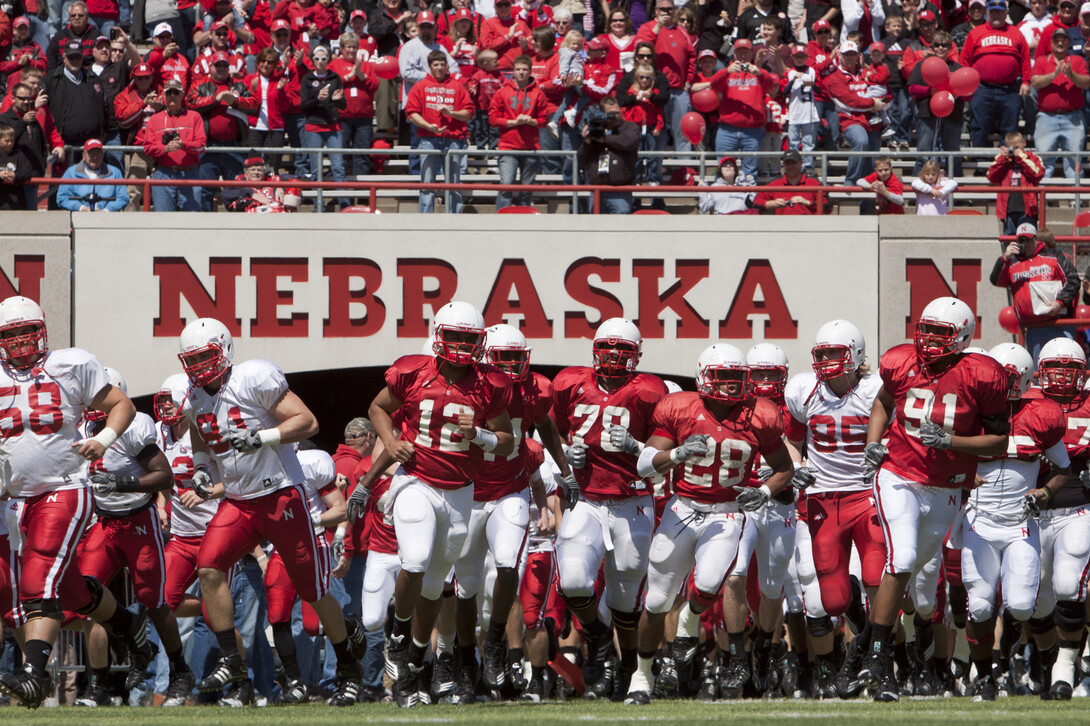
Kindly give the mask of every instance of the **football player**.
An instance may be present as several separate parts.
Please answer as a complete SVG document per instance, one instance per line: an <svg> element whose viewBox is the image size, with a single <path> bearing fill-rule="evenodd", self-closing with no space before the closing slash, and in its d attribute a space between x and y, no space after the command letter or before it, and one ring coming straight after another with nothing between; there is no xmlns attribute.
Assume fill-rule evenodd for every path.
<svg viewBox="0 0 1090 726"><path fill-rule="evenodd" d="M188 691L194 686L194 678L184 659L176 619L164 596L165 557L161 523L157 505L157 494L170 488L173 479L168 460L156 444L155 424L149 415L137 413L132 423L99 460L89 463L88 468L94 491L94 505L98 519L87 531L79 549L78 563L81 572L104 583L109 583L127 565L136 602L147 608L169 659L171 685L174 691ZM89 674L86 693L75 703L82 706L110 705L108 639L105 631L99 624L89 623L87 647ZM88 438L100 432L107 418L99 412L87 412L82 431ZM105 367L108 381L127 395L127 386L117 370ZM126 680L126 691L135 687L146 677L143 670L132 667Z"/></svg>
<svg viewBox="0 0 1090 726"><path fill-rule="evenodd" d="M637 635L642 589L654 527L654 504L648 487L637 470L636 460L611 442L611 427L616 425L628 431L635 441L645 441L651 434L651 420L655 405L667 392L661 378L636 371L642 351L642 337L633 322L620 318L609 318L598 327L592 343L593 367L575 366L560 371L554 379L554 418L561 434L569 438L571 444L570 459L581 493L579 500L564 516L558 533L557 552L560 591L569 609L580 622L587 647L586 683L597 687L593 694L623 700L628 691L628 681L637 666ZM599 617L594 584L604 561L605 589L602 596L611 613L621 657L616 680L611 685L605 677L604 663L614 649L611 630ZM571 507L570 479L565 479L565 496Z"/></svg>
<svg viewBox="0 0 1090 726"><path fill-rule="evenodd" d="M819 598L807 597L807 630L813 641L815 658L814 685L816 694L823 698L854 696L860 689L855 677L859 669L860 643L853 647L854 670L838 684L834 653L834 631L831 617L846 616L855 635L864 627L865 615L852 613L853 593L849 569L853 542L863 565L862 584L872 599L880 582L886 554L871 487L863 481L863 452L870 412L883 380L867 370L865 340L860 330L847 320L833 320L819 327L811 353L813 371L794 375L785 389L787 437L795 447L804 452L815 480L806 493L806 535L812 543L809 549L818 581Z"/></svg>
<svg viewBox="0 0 1090 726"><path fill-rule="evenodd" d="M1086 623L1085 605L1090 564L1090 472L1087 461L1090 450L1090 392L1084 389L1086 378L1086 357L1079 344L1067 338L1056 338L1043 345L1038 358L1038 375L1045 395L1060 404L1066 416L1064 443L1071 460L1073 474L1054 495L1040 502L1041 515L1040 522L1041 571L1035 612L1028 626L1039 648L1041 662L1046 674L1051 664L1051 683L1049 689L1041 693L1043 699L1066 700L1071 698L1075 675L1075 663L1080 651Z"/></svg>
<svg viewBox="0 0 1090 726"><path fill-rule="evenodd" d="M21 538L14 583L19 598L18 615L25 624L23 634L24 667L13 674L0 674L0 691L29 707L38 708L52 687L46 667L66 609L76 611L104 625L127 644L134 669L146 667L153 654L146 637L147 611L141 605L135 615L119 605L111 593L96 579L82 576L74 562L78 544L91 518L93 503L86 462L99 460L129 426L137 411L123 391L110 384L100 361L80 348L49 350L44 312L33 300L15 295L0 302L0 418L0 461L4 470L5 493L23 505L14 526ZM108 414L102 431L92 438L82 438L76 429L87 409Z"/></svg>
<svg viewBox="0 0 1090 726"><path fill-rule="evenodd" d="M418 703L419 673L439 610L444 584L465 543L473 504L474 482L488 453L503 459L516 449L508 410L513 393L510 378L497 368L479 362L484 350L485 327L482 315L470 303L454 301L436 311L432 335L433 356L411 355L398 358L385 374L386 386L371 403L369 416L387 453L402 465L387 494L386 512L392 513L402 567L395 590L395 617L387 648L387 673L394 682L398 705L410 708ZM351 496L353 510L361 511L371 493L366 478ZM398 412L401 437L396 437L392 415ZM382 466L380 455L374 467Z"/></svg>
<svg viewBox="0 0 1090 726"><path fill-rule="evenodd" d="M283 372L271 362L255 359L234 365L233 339L225 325L209 317L191 321L181 332L179 360L191 383L180 408L200 436L192 437L194 465L193 488L197 495L207 499L217 493L208 466L214 459L227 493L209 524L198 553L198 572L209 625L221 647L221 657L213 669L198 685L200 691L216 692L247 679L247 666L237 647L234 624L234 608L226 572L264 539L280 550L285 566L302 600L311 604L320 619L337 658L337 687L330 706L354 705L363 673L351 649L362 645L363 629L354 630L359 640L352 643L339 603L328 590L329 566L326 550L319 544L308 508L304 474L291 444L316 434L317 422L310 410L289 388Z"/></svg>
<svg viewBox="0 0 1090 726"><path fill-rule="evenodd" d="M736 347L718 343L705 349L696 362L697 393L685 392L670 394L656 405L651 424L652 434L643 447L633 446L627 435L623 450L638 453L638 475L664 474L682 463L685 471L675 484L675 495L667 507L651 547L645 607L639 630L639 661L625 703L637 705L649 704L652 692L652 662L663 636L665 619L690 571L694 574L680 613L675 648L695 650L700 614L713 605L725 577L736 558L743 529L751 524L745 511L755 511L781 492L791 479L792 461L782 438L782 419L774 403L751 394L747 360ZM761 487L746 487L756 455L761 454L773 472ZM743 632L729 633L732 643L742 644Z"/></svg>
<svg viewBox="0 0 1090 726"><path fill-rule="evenodd" d="M991 669L998 589L1002 587L1003 629L1002 655L1009 658L1012 645L1019 643L1023 623L1033 615L1040 577L1040 542L1037 519L1040 508L1069 480L1070 462L1063 438L1068 424L1059 403L1040 395L1026 396L1034 373L1033 359L1025 348L1013 343L1002 343L988 352L1008 371L1011 406L1009 446L1006 456L982 460L978 468L978 485L972 492L961 528L962 576L967 589L969 620L965 629L976 674L972 695L974 702L995 701L998 688ZM1052 465L1044 487L1036 487L1043 460Z"/></svg>
<svg viewBox="0 0 1090 726"><path fill-rule="evenodd" d="M964 353L974 335L977 316L964 302L950 296L930 301L915 324L914 343L894 346L881 357L882 385L871 411L864 455L864 481L873 481L876 504L887 547L886 569L871 607L869 624L860 637L869 637L870 645L858 677L872 686L876 701L899 701L899 686L892 669L893 630L908 581L937 555L961 507L961 489L974 483L979 456L1000 456L1006 451L1010 426L1007 411L1008 374L997 361L985 355ZM935 647L930 618L935 607L936 581L923 582L913 581L917 661L929 663ZM881 443L888 425L889 448Z"/></svg>

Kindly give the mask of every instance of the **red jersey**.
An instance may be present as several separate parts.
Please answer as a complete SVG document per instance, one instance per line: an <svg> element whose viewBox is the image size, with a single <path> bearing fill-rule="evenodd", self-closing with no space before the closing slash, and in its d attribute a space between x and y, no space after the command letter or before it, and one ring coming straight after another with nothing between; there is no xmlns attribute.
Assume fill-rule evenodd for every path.
<svg viewBox="0 0 1090 726"><path fill-rule="evenodd" d="M539 423L545 419L551 409L553 401L553 391L550 381L540 374L532 373L526 380L512 382L511 406L508 410L516 443L514 451L504 459L487 452L484 455L484 463L475 481L474 501L494 501L515 492L525 489L529 484L529 475L535 470L526 467L523 452L526 440L524 435L531 425Z"/></svg>
<svg viewBox="0 0 1090 726"><path fill-rule="evenodd" d="M999 31L986 23L971 30L961 51L962 63L977 70L983 84L1003 85L1010 84L1020 80L1025 83L1030 83L1031 71L1029 49L1022 33L1013 25L1007 25Z"/></svg>
<svg viewBox="0 0 1090 726"><path fill-rule="evenodd" d="M1006 414L1007 408L1007 374L999 363L986 355L964 353L949 369L930 376L920 364L914 345L902 344L892 348L881 357L880 373L884 387L894 400L894 417L889 430L889 453L882 466L911 481L940 488L972 488L976 472L978 457L969 454L925 447L919 439L919 425L926 417L954 435L967 436L982 435L983 417Z"/></svg>
<svg viewBox="0 0 1090 726"><path fill-rule="evenodd" d="M720 102L717 110L718 122L741 128L761 128L765 125L766 113L764 102L764 96L780 82L777 76L763 69L759 69L757 74L745 72L730 72L725 68L715 74L711 80L711 88L720 94Z"/></svg>
<svg viewBox="0 0 1090 726"><path fill-rule="evenodd" d="M653 44L656 55L656 64L658 71L664 75L671 89L683 88L687 83L691 83L696 78L696 53L689 35L678 24L671 28L661 27L657 35L654 30L657 21L651 20L641 25L636 34L636 42L647 42Z"/></svg>
<svg viewBox="0 0 1090 726"><path fill-rule="evenodd" d="M407 118L415 113L420 115L425 121L446 128L442 133L436 133L421 127L417 127L417 135L423 137L437 137L459 139L467 138L468 132L468 123L449 117L440 115L437 109L441 106L447 106L456 111L474 111L473 102L462 83L453 76L449 76L441 82L430 74L415 84L409 92L404 109Z"/></svg>
<svg viewBox="0 0 1090 726"><path fill-rule="evenodd" d="M573 470L584 494L589 500L623 499L647 493L645 484L636 471L636 458L620 451L610 444L609 429L614 424L626 427L635 439L645 442L652 432L651 420L656 404L667 392L665 385L656 375L638 373L616 390L609 392L600 387L593 368L574 365L559 372L553 381L554 395L553 415L561 435L569 438L571 443L584 443L588 446L586 467Z"/></svg>
<svg viewBox="0 0 1090 726"><path fill-rule="evenodd" d="M876 193L876 211L878 215L895 214L903 215L905 212L903 204L904 187L902 182L894 173L885 183L886 188L891 194L901 197L901 202L898 203L882 195ZM878 180L877 172L874 172L862 179L865 183L872 184Z"/></svg>
<svg viewBox="0 0 1090 726"><path fill-rule="evenodd" d="M330 61L328 68L342 79L346 107L339 114L340 119L359 118L372 118L374 114L374 97L379 85L379 78L372 73L369 63L364 67L365 78L361 80L357 72L353 72L354 64L339 57Z"/></svg>
<svg viewBox="0 0 1090 726"><path fill-rule="evenodd" d="M675 493L705 503L733 502L737 495L732 487L747 484L758 453L769 454L782 447L783 430L780 412L776 405L767 399L752 398L733 406L723 419L717 419L696 392L680 392L667 395L656 407L652 421L653 435L666 438L680 444L694 434L710 437L713 444L705 457L684 464L682 474L674 483Z"/></svg>
<svg viewBox="0 0 1090 726"><path fill-rule="evenodd" d="M485 422L505 412L511 405L512 389L510 379L498 369L486 364L475 363L463 378L455 383L448 383L439 373L440 361L431 356L409 355L398 358L385 374L386 383L391 393L402 402L402 439L413 444L416 454L402 466L405 472L441 489L459 489L472 482L476 477L483 461L484 450L464 438L454 439L459 414L463 409L472 414L476 426L484 426Z"/></svg>
<svg viewBox="0 0 1090 726"><path fill-rule="evenodd" d="M388 477L382 476L373 483L371 497L367 505L363 536L367 544L367 551L388 554L398 554L396 534L393 524L386 524L384 512L379 508L379 504L388 490L392 480Z"/></svg>
<svg viewBox="0 0 1090 726"><path fill-rule="evenodd" d="M1046 451L1064 439L1068 432L1067 423L1063 410L1057 402L1043 396L1039 389L1032 389L1020 399L1011 403L1010 430L1007 454L1002 457L980 457L982 461L987 461L1005 458L1033 461L1041 458Z"/></svg>

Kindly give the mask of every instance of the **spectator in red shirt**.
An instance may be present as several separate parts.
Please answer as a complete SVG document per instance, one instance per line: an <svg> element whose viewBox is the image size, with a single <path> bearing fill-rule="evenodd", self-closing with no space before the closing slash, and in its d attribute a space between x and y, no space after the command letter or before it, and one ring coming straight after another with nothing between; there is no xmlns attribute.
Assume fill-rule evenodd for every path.
<svg viewBox="0 0 1090 726"><path fill-rule="evenodd" d="M1038 111L1035 129L1035 144L1038 150L1046 152L1063 150L1075 153L1062 157L1065 178L1074 179L1078 176L1077 156L1083 145L1085 137L1084 106L1084 93L1090 86L1090 75L1085 58L1070 53L1069 31L1062 27L1056 27L1051 34L1051 53L1036 58L1031 85L1038 90ZM1052 176L1056 159L1050 157L1045 163L1045 179Z"/></svg>
<svg viewBox="0 0 1090 726"><path fill-rule="evenodd" d="M981 79L980 86L969 102L972 120L970 135L973 147L989 146L989 136L996 127L1001 135L1016 130L1023 97L1029 96L1031 71L1028 45L1022 33L1014 26L1007 23L1007 4L1005 0L988 0L988 23L973 29L969 34L961 54L963 64L978 71Z"/></svg>
<svg viewBox="0 0 1090 726"><path fill-rule="evenodd" d="M1035 186L1039 184L1044 175L1044 166L1039 157L1032 151L1026 148L1026 141L1020 132L1014 131L1006 134L998 155L986 172L986 176L991 184L1010 187ZM996 196L996 214L1004 224L1004 235L1012 235L1022 222L1036 220L1038 213L1038 198L1036 193L1003 193Z"/></svg>
<svg viewBox="0 0 1090 726"><path fill-rule="evenodd" d="M20 80L20 72L27 67L36 68L44 72L48 66L43 49L32 38L30 32L30 22L24 15L15 19L13 23L13 40L0 64L0 75L7 75L7 88L13 88Z"/></svg>
<svg viewBox="0 0 1090 726"><path fill-rule="evenodd" d="M764 140L766 113L764 97L775 89L778 94L779 80L777 76L753 64L754 53L751 41L742 38L734 43L734 60L726 68L719 71L713 76L710 87L719 94L718 123L715 142L716 153L738 151L760 151ZM743 176L757 179L759 165L759 157L747 156L741 160Z"/></svg>
<svg viewBox="0 0 1090 726"><path fill-rule="evenodd" d="M174 37L171 25L166 22L161 22L154 29L153 41L154 45L145 58L145 62L158 74L157 82L162 83L171 78L178 80L184 86L188 85L190 65L188 60L181 51L179 44Z"/></svg>
<svg viewBox="0 0 1090 726"><path fill-rule="evenodd" d="M248 146L255 149L263 148L282 149L285 136L285 124L284 113L289 102L286 91L288 80L283 74L277 72L279 60L276 50L270 47L262 49L258 54L256 62L257 72L243 81L258 102L258 106L248 118L249 129L248 138ZM267 163L271 163L271 154L265 158Z"/></svg>
<svg viewBox="0 0 1090 726"><path fill-rule="evenodd" d="M629 87L619 89L619 94L627 96L630 102L622 107L622 118L635 124L640 128L640 151L665 151L665 139L662 106L654 101L656 69L648 64L641 64L636 66L633 72L633 82ZM636 184L660 185L662 181L662 158L652 158L639 160L636 171Z"/></svg>
<svg viewBox="0 0 1090 726"><path fill-rule="evenodd" d="M498 56L498 69L507 73L512 70L514 58L528 52L531 31L527 25L512 14L512 0L495 0L495 16L484 21L481 26L480 48L494 50Z"/></svg>
<svg viewBox="0 0 1090 726"><path fill-rule="evenodd" d="M361 51L359 38L355 33L345 32L339 39L339 56L330 62L329 68L340 77L343 83L346 105L340 114L343 144L346 148L371 149L373 136L374 99L379 83L378 77L371 72L371 64L365 61L367 51ZM365 175L370 173L370 155L353 155L347 158L352 162L354 175Z"/></svg>
<svg viewBox="0 0 1090 726"><path fill-rule="evenodd" d="M904 189L902 181L894 173L891 159L887 157L880 157L875 160L875 171L861 180L859 186L875 191L876 197L876 214L881 215L893 214L904 215Z"/></svg>
<svg viewBox="0 0 1090 726"><path fill-rule="evenodd" d="M488 122L500 131L498 145L499 150L535 151L540 149L538 131L548 120L547 110L548 103L531 74L532 60L524 55L514 59L512 78L492 97L488 113ZM533 185L540 170L541 163L537 155L529 156L499 155L498 166L501 184L514 184L517 176L521 185ZM498 192L496 202L496 210L512 205L513 192ZM532 193L526 192L518 195L518 204L528 206L533 204Z"/></svg>
<svg viewBox="0 0 1090 726"><path fill-rule="evenodd" d="M138 137L136 142L143 146L146 154L156 162L152 179L187 180L198 179L198 164L205 149L206 139L203 119L199 113L185 108L183 87L179 80L171 78L165 83L163 97L166 108L152 115ZM201 207L198 197L198 188L189 186L153 186L151 190L154 211L200 211Z"/></svg>
<svg viewBox="0 0 1090 726"><path fill-rule="evenodd" d="M445 51L433 51L428 57L430 74L415 85L410 93L404 109L410 123L418 127L418 149L437 150L445 153L425 155L421 161L421 182L427 185L434 182L443 166L448 149L467 149L468 123L474 113L473 102L463 85L450 75ZM434 212L434 191L422 190L420 194L420 213ZM456 191L450 194L451 204L448 213L461 213L463 195ZM449 171L448 183L457 184L460 176L460 163L451 163L446 166Z"/></svg>
<svg viewBox="0 0 1090 726"><path fill-rule="evenodd" d="M150 117L164 108L162 98L155 88L154 71L146 64L139 64L131 71L132 80L118 95L114 100L115 114L121 129L123 145L133 145ZM145 179L151 172L154 164L144 152L127 152L125 160L125 178ZM143 186L129 187L129 205L126 209L134 211L142 209Z"/></svg>
<svg viewBox="0 0 1090 726"><path fill-rule="evenodd" d="M498 136L497 129L488 123L488 115L492 98L507 80L497 67L498 56L495 51L486 49L480 51L477 58L477 70L464 84L474 104L476 111L470 125L472 141L477 148L491 150L497 148Z"/></svg>
<svg viewBox="0 0 1090 726"><path fill-rule="evenodd" d="M657 0L655 19L644 23L636 33L636 42L653 42L658 70L665 76L669 86L669 99L664 107L664 121L670 131L675 149L679 151L691 151L693 146L680 130L681 119L691 110L689 90L696 77L696 53L689 34L676 23L676 8L673 0Z"/></svg>
<svg viewBox="0 0 1090 726"><path fill-rule="evenodd" d="M812 27L813 35L807 46L809 60L808 65L814 68L818 81L813 88L813 96L822 130L821 137L821 148L831 151L836 149L839 138L839 117L835 106L825 90L823 79L836 69L835 57L837 42L831 26L827 21L817 21Z"/></svg>
<svg viewBox="0 0 1090 726"><path fill-rule="evenodd" d="M213 55L219 52L227 53L230 63L230 75L237 79L243 79L246 74L246 63L244 57L240 54L235 52L231 41L231 31L227 24L221 21L217 21L211 25L210 42L199 52L191 70L193 78L200 76L208 77L211 73L211 59Z"/></svg>
<svg viewBox="0 0 1090 726"><path fill-rule="evenodd" d="M803 174L802 156L799 151L792 149L784 153L782 161L783 176L765 185L755 197L753 207L779 215L813 215L818 213L816 194L793 191L776 192L775 187L806 186L821 186L820 181Z"/></svg>
<svg viewBox="0 0 1090 726"><path fill-rule="evenodd" d="M869 85L860 66L860 56L858 48L853 41L845 41L840 47L840 64L837 70L826 78L826 89L838 108L841 135L849 142L852 151L877 151L881 144L882 120L874 117L888 105L881 99L872 98L867 95ZM845 184L850 186L871 172L871 161L868 157L853 156L849 158Z"/></svg>

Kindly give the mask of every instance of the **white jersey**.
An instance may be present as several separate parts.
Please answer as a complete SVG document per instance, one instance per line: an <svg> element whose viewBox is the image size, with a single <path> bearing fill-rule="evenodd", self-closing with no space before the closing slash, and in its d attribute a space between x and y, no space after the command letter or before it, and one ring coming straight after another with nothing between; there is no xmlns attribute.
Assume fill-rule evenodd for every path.
<svg viewBox="0 0 1090 726"><path fill-rule="evenodd" d="M86 464L88 477L101 473L110 473L122 476L140 477L148 471L138 460L139 455L150 446L156 446L155 422L146 414L138 412L130 425L114 444L105 451L101 459ZM107 495L94 494L96 511L100 516L104 514L115 514L119 515L135 512L148 504L154 496L151 492L115 492ZM81 428L82 435L88 439L94 435L91 424L86 422Z"/></svg>
<svg viewBox="0 0 1090 726"><path fill-rule="evenodd" d="M540 516L540 510L530 495L529 526L527 548L527 552L531 553L538 552L553 552L555 543L555 534L543 536L539 534L537 526ZM539 468L537 472L543 482L546 496L550 496L557 492L560 470L547 454L545 460Z"/></svg>
<svg viewBox="0 0 1090 726"><path fill-rule="evenodd" d="M331 456L326 452L316 449L297 452L299 463L305 477L304 485L307 492L307 503L312 519L324 513L328 508L323 501L319 492L333 482L336 476L335 464ZM315 531L322 532L325 528L319 527Z"/></svg>
<svg viewBox="0 0 1090 726"><path fill-rule="evenodd" d="M870 490L871 486L862 482L862 466L870 412L874 401L883 385L880 376L871 374L863 377L855 389L843 397L837 397L825 382L819 383L814 372L804 372L792 377L785 388L784 397L790 415L798 422L806 426L806 444L808 465L818 470L816 482L806 491L813 492Z"/></svg>
<svg viewBox="0 0 1090 726"><path fill-rule="evenodd" d="M251 452L236 452L222 437L233 430L261 430L275 427L280 423L269 411L289 389L282 370L268 361L255 359L233 366L224 378L222 387L212 395L201 387L189 387L180 409L200 434L219 468L228 499L241 500L256 498L305 481L296 454L291 444L265 445Z"/></svg>
<svg viewBox="0 0 1090 726"><path fill-rule="evenodd" d="M98 393L110 385L103 367L96 357L82 349L71 348L47 352L45 359L25 372L0 364L0 459L9 463L5 492L14 497L32 497L55 491L77 489L88 485L86 462L71 445L82 439L77 427L84 413Z"/></svg>
<svg viewBox="0 0 1090 726"><path fill-rule="evenodd" d="M174 483L171 489L171 507L170 532L172 536L189 537L202 537L218 508L219 499L205 500L192 509L185 507L180 500L180 491L193 488L191 482L194 471L190 434L191 428L187 426L186 431L179 440L175 440L170 427L160 423L157 427L157 444L164 453L171 467ZM218 471L212 461L209 472L215 482L218 478Z"/></svg>

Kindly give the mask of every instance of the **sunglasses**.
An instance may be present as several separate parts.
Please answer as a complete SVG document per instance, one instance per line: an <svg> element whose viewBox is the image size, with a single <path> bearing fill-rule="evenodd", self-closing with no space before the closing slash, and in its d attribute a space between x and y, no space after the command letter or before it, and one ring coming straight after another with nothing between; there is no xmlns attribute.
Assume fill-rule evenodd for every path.
<svg viewBox="0 0 1090 726"><path fill-rule="evenodd" d="M226 31L216 31L213 35L226 37L229 33Z"/></svg>
<svg viewBox="0 0 1090 726"><path fill-rule="evenodd" d="M80 13L74 12L69 14L69 17L72 18L82 17L86 17L88 15L85 13Z"/></svg>
<svg viewBox="0 0 1090 726"><path fill-rule="evenodd" d="M831 34L831 30L827 29L817 30L816 33L818 35L826 35Z"/></svg>
<svg viewBox="0 0 1090 726"><path fill-rule="evenodd" d="M635 57L640 58L654 58L653 54L649 53L640 53L635 55Z"/></svg>
<svg viewBox="0 0 1090 726"><path fill-rule="evenodd" d="M34 100L34 96L13 96L14 101L26 102L30 102Z"/></svg>

